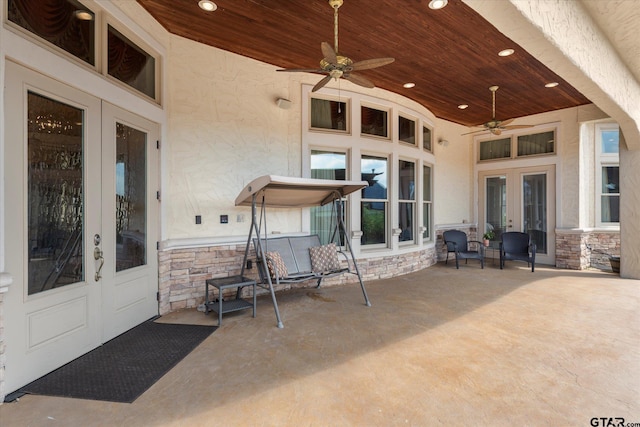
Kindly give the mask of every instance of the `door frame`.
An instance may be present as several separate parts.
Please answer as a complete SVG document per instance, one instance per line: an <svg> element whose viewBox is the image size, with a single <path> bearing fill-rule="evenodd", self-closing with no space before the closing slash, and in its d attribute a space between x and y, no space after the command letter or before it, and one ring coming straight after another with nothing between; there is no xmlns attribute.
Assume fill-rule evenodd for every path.
<svg viewBox="0 0 640 427"><path fill-rule="evenodd" d="M486 220L486 179L491 177L506 176L507 217L508 231L523 231L523 198L522 189L524 176L529 175L545 174L547 178L547 204L546 208L547 220L547 253L536 253L536 262L548 265L555 265L555 238L556 216L556 164L550 164L536 166L518 167L483 170L477 172L478 194L478 233L484 233Z"/></svg>
<svg viewBox="0 0 640 427"><path fill-rule="evenodd" d="M158 271L156 243L159 239L160 207L155 195L159 187L159 152L156 147L160 125L116 107L104 107L105 102L95 96L7 59L5 70L5 142L4 165L6 178L5 195L7 202L4 225L5 241L12 242L11 250L7 250L5 256L6 268L14 274L11 290L4 295L5 341L5 389L11 392L95 348L104 342L157 314ZM28 193L27 94L29 90L55 100L84 110L83 149L83 190L84 202L83 281L28 296ZM152 158L148 160L147 183L148 228L147 249L147 275L149 289L146 310L137 310L138 317L133 323L111 322L105 316L103 282L96 281L94 277L100 263L94 259L94 234L105 235L105 223L116 214L107 215L102 212L112 208L102 202L109 197L102 186L104 181L105 147L103 130L106 122L104 111L110 108L112 117L122 118L126 124L153 129L148 136L147 146ZM61 326L48 324L58 321L65 310L69 311L72 320ZM140 268L121 276L131 279L132 274L141 275ZM33 333L37 326L46 325L46 333Z"/></svg>

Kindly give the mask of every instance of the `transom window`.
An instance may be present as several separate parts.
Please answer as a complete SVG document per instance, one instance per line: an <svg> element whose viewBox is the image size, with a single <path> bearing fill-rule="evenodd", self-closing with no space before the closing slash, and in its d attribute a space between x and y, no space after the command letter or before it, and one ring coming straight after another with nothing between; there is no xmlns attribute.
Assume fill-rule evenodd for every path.
<svg viewBox="0 0 640 427"><path fill-rule="evenodd" d="M62 53L63 51L95 69L105 76L109 75L141 94L159 102L158 86L159 74L157 64L158 53L151 53L151 49L141 47L141 45L106 23L106 19L100 20L95 12L76 0L8 0L7 17L13 28L23 30L50 44ZM107 38L106 52L97 41ZM104 55L103 65L98 65L97 57Z"/></svg>
<svg viewBox="0 0 640 427"><path fill-rule="evenodd" d="M416 121L399 115L398 118L398 138L400 142L402 142L413 145L416 145Z"/></svg>
<svg viewBox="0 0 640 427"><path fill-rule="evenodd" d="M346 102L325 99L311 98L310 119L311 128L314 129L331 130L336 131L347 132L349 128L348 125L348 107Z"/></svg>
<svg viewBox="0 0 640 427"><path fill-rule="evenodd" d="M388 128L388 112L386 111L373 108L362 105L361 108L361 133L364 135L378 136L387 138L389 137Z"/></svg>
<svg viewBox="0 0 640 427"><path fill-rule="evenodd" d="M481 141L479 145L479 161L488 160L519 158L528 156L554 154L556 145L555 130L532 134L528 134L498 138L489 140Z"/></svg>

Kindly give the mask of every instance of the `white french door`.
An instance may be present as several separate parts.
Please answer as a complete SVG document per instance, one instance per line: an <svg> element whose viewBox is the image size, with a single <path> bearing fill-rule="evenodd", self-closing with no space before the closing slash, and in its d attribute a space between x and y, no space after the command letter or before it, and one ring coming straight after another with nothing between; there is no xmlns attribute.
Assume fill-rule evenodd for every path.
<svg viewBox="0 0 640 427"><path fill-rule="evenodd" d="M6 390L10 392L91 350L106 341L157 314L157 203L154 198L157 187L157 152L155 145L159 126L103 102L97 98L7 60L5 103L5 161L7 200L5 228L7 247L6 268L14 276L14 282L5 296L6 368L5 374Z"/></svg>
<svg viewBox="0 0 640 427"><path fill-rule="evenodd" d="M555 266L555 166L550 165L535 167L519 168L485 171L479 172L479 231L483 233L492 228L496 235L495 239L499 241L501 233L509 231L520 231L529 234L537 247L536 262Z"/></svg>

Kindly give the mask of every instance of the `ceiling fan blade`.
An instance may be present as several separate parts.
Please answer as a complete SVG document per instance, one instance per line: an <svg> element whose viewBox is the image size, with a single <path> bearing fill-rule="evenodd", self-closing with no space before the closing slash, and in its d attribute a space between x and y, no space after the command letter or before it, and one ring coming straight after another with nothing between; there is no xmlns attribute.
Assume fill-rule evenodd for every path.
<svg viewBox="0 0 640 427"><path fill-rule="evenodd" d="M479 129L481 130L472 131L467 133L461 134L461 136L477 133L482 132L486 132L490 130L488 129Z"/></svg>
<svg viewBox="0 0 640 427"><path fill-rule="evenodd" d="M312 92L316 92L317 91L323 87L330 81L332 77L329 75L320 80L312 89Z"/></svg>
<svg viewBox="0 0 640 427"><path fill-rule="evenodd" d="M510 123L516 119L512 118L510 119L508 119L500 122L500 126L502 127L509 124Z"/></svg>
<svg viewBox="0 0 640 427"><path fill-rule="evenodd" d="M494 129L490 129L491 133L495 135L501 135L502 131L500 128L492 128Z"/></svg>
<svg viewBox="0 0 640 427"><path fill-rule="evenodd" d="M349 74L343 74L343 78L355 84L368 88L375 88L375 85L369 80L363 77L357 75Z"/></svg>
<svg viewBox="0 0 640 427"><path fill-rule="evenodd" d="M323 54L324 59L328 62L334 65L337 64L337 57L336 53L332 47L326 42L322 42L321 45L321 50Z"/></svg>
<svg viewBox="0 0 640 427"><path fill-rule="evenodd" d="M301 72L320 73L326 73L324 70L320 69L278 69L275 71L282 72Z"/></svg>
<svg viewBox="0 0 640 427"><path fill-rule="evenodd" d="M533 127L535 126L531 125L510 125L508 126L501 126L501 128L506 130L513 129L521 129Z"/></svg>
<svg viewBox="0 0 640 427"><path fill-rule="evenodd" d="M387 65L395 61L395 58L379 58L371 59L360 61L353 63L351 67L355 71L360 70L371 69Z"/></svg>

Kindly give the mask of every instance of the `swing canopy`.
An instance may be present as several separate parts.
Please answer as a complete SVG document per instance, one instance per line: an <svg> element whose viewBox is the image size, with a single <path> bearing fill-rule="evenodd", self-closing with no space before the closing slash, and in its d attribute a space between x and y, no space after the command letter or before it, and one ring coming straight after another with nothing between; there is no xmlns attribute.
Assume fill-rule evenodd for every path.
<svg viewBox="0 0 640 427"><path fill-rule="evenodd" d="M254 195L264 198L264 205L269 207L298 208L324 205L368 186L367 181L356 181L334 180L288 177L272 175L264 175L253 180L240 192L235 201L235 206L252 206Z"/></svg>

